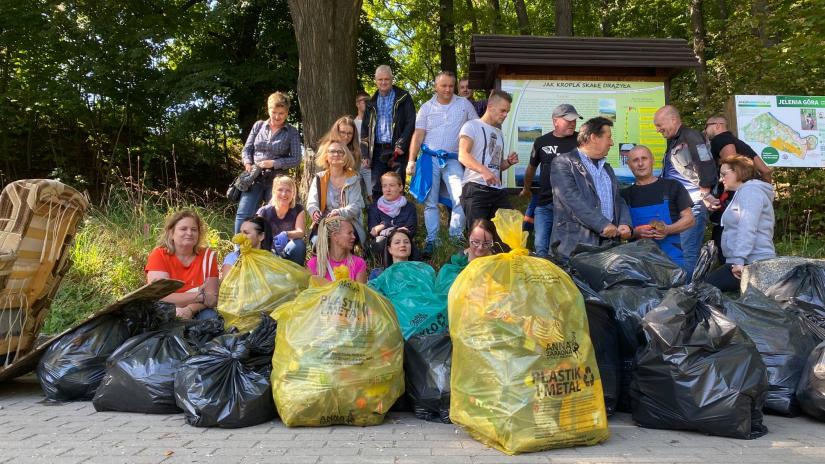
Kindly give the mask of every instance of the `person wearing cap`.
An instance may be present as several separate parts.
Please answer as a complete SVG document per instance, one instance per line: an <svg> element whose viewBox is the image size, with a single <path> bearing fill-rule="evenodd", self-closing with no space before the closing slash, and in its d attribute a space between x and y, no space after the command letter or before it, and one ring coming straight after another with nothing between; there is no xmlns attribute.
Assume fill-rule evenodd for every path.
<svg viewBox="0 0 825 464"><path fill-rule="evenodd" d="M577 144L576 140L578 134L576 130L577 121L582 118L572 104L560 104L552 112L553 131L547 133L537 138L533 145L528 165L524 175L524 186L519 196L525 197L532 196L531 188L536 170L540 168L539 173L539 190L531 199L531 207L535 202L534 211L534 250L537 256L544 257L548 256L554 217L553 210L553 192L550 178L551 164L554 158L558 155L576 150Z"/></svg>
<svg viewBox="0 0 825 464"><path fill-rule="evenodd" d="M512 98L509 93L495 89L489 97L487 109L481 118L468 121L462 127L460 132L458 160L465 168L462 182L463 186L460 199L468 226L474 224L477 219L492 219L499 208L510 208L508 194L501 186L501 172L518 163L518 156L514 151L505 157L503 133L500 128L510 110Z"/></svg>
<svg viewBox="0 0 825 464"><path fill-rule="evenodd" d="M563 261L567 260L578 244L597 245L631 236L631 219L629 210L623 198L619 195L616 177L611 166L605 159L612 144L612 121L603 117L596 117L584 122L577 137L578 149L554 157L550 171L553 194L555 224L552 231L551 244L557 257Z"/></svg>
<svg viewBox="0 0 825 464"><path fill-rule="evenodd" d="M653 175L653 155L649 148L643 145L638 145L628 151L628 165L635 178L635 183L619 192L629 207L634 228L633 237L637 239L649 238L654 240L657 244L671 259L677 265L684 268L684 262L681 244L680 234L694 225L695 221L691 210L693 202L684 186L673 179L662 179Z"/></svg>
<svg viewBox="0 0 825 464"><path fill-rule="evenodd" d="M461 194L464 169L458 160L459 132L466 122L478 118L472 105L466 98L454 94L456 78L452 72L443 71L435 77L435 95L421 106L417 114L410 149L410 158L405 172L412 177L410 193L420 202L424 203L424 220L427 232L423 254L428 257L432 254L440 226L439 202L442 182L445 186L451 205L449 228L449 234L452 239L458 241L462 239L464 226L464 212L459 198ZM418 160L419 150L421 155Z"/></svg>

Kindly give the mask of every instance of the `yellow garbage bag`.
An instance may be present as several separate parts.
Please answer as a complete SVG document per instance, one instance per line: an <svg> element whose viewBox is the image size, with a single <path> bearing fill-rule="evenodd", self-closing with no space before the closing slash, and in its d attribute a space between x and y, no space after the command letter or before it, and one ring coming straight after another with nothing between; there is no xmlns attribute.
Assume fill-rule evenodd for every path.
<svg viewBox="0 0 825 464"><path fill-rule="evenodd" d="M266 250L251 248L248 238L241 234L236 234L232 241L239 245L240 257L224 278L220 286L217 309L225 321L225 328L235 326L242 332L249 332L260 324L260 312L264 311L269 313L279 305L294 299L300 291L307 288L310 275L307 270L288 260L278 257Z"/></svg>
<svg viewBox="0 0 825 464"><path fill-rule="evenodd" d="M449 293L448 304L449 324L453 347L451 382L450 419L465 428L475 439L509 454L581 445L592 445L608 439L609 433L600 375L590 338L583 298L569 276L559 268L547 260L529 256L525 248L527 233L521 231L522 214L513 210L499 210L493 221L501 238L513 250L509 253L474 259L458 276Z"/></svg>
<svg viewBox="0 0 825 464"><path fill-rule="evenodd" d="M404 390L403 355L403 338L391 302L366 285L348 279L349 272L344 265L334 270L338 279L332 283L313 278L309 287L293 301L277 308L271 316L279 322L271 378L274 401L281 419L286 426L321 426L339 424L366 426L380 424L389 409Z"/></svg>

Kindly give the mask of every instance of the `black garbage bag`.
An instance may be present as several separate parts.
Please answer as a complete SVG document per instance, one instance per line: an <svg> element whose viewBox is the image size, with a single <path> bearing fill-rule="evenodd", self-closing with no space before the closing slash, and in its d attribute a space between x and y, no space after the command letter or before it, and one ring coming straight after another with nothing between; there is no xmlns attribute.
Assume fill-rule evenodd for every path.
<svg viewBox="0 0 825 464"><path fill-rule="evenodd" d="M681 285L685 282L686 276L683 270L678 266L650 239L645 239L604 249L580 252L571 257L569 263L575 274L582 279L593 289L598 292L617 285L625 285L655 287L666 289Z"/></svg>
<svg viewBox="0 0 825 464"><path fill-rule="evenodd" d="M636 353L638 349L646 344L642 327L642 318L661 303L666 291L655 287L637 287L616 285L599 293L605 302L613 309L618 331L620 365L619 380L619 397L616 409L623 412L631 412L630 385L636 364Z"/></svg>
<svg viewBox="0 0 825 464"><path fill-rule="evenodd" d="M593 345L602 382L606 411L610 417L616 410L620 395L620 386L621 362L619 336L619 331L613 308L596 292L580 279L573 275L572 279L582 294L588 319L590 337Z"/></svg>
<svg viewBox="0 0 825 464"><path fill-rule="evenodd" d="M184 338L185 325L177 325L169 329L145 333L131 338L121 345L108 359L106 365L106 373L93 399L93 405L97 411L117 411L165 414L179 412L174 399L174 377L184 360L194 353L193 345Z"/></svg>
<svg viewBox="0 0 825 464"><path fill-rule="evenodd" d="M268 421L277 417L270 384L271 361L274 347L277 323L264 313L260 325L249 333L224 335L211 341L203 348L202 353L188 358L175 375L174 388L175 399L178 407L183 410L187 421L191 426L237 428L251 426Z"/></svg>
<svg viewBox="0 0 825 464"><path fill-rule="evenodd" d="M800 311L807 327L821 341L825 341L825 267L808 263L797 266L782 279L778 281L766 291L766 295L786 304L786 308L792 311Z"/></svg>
<svg viewBox="0 0 825 464"><path fill-rule="evenodd" d="M825 421L825 341L816 346L809 356L801 376L796 392L796 397L803 412L822 421Z"/></svg>
<svg viewBox="0 0 825 464"><path fill-rule="evenodd" d="M719 259L719 253L715 243L713 240L709 240L701 247L698 259L692 275L691 282L703 281L705 278L715 266Z"/></svg>
<svg viewBox="0 0 825 464"><path fill-rule="evenodd" d="M638 353L638 363L631 385L633 420L643 427L667 429L694 430L714 435L745 439L757 438L768 432L762 421L762 410L768 389L766 368L755 346L745 332L715 308L699 300L696 286L708 286L702 282L688 286L669 290L659 308L644 316L643 326L648 342Z"/></svg>
<svg viewBox="0 0 825 464"><path fill-rule="evenodd" d="M90 320L55 341L46 351L38 363L37 373L43 392L48 400L59 401L91 400L104 376L106 359L122 344L130 337L129 326L124 318L112 314Z"/></svg>
<svg viewBox="0 0 825 464"><path fill-rule="evenodd" d="M433 422L450 423L449 415L450 399L450 382L452 355L452 344L448 332L425 335L414 335L405 341L404 356L404 370L406 378L406 392L413 411L417 418Z"/></svg>
<svg viewBox="0 0 825 464"><path fill-rule="evenodd" d="M201 348L207 343L217 337L225 333L224 326L224 321L220 318L215 319L199 320L189 320L177 321L167 325L166 329L176 325L181 325L184 329L184 338L192 345L197 348Z"/></svg>
<svg viewBox="0 0 825 464"><path fill-rule="evenodd" d="M798 405L795 397L797 386L809 355L816 345L816 340L803 324L802 320L797 314L784 310L776 301L769 298L754 288L748 287L744 295L736 301L724 298L725 315L745 331L755 344L767 369L769 389L764 408L766 412L789 416L798 415Z"/></svg>

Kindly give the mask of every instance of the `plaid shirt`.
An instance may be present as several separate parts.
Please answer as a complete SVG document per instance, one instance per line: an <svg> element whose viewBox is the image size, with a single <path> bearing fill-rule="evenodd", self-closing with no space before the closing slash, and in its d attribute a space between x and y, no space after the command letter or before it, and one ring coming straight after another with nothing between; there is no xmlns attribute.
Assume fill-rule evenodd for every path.
<svg viewBox="0 0 825 464"><path fill-rule="evenodd" d="M296 166L300 164L302 153L300 136L297 129L289 124L286 124L281 128L273 133L268 121L259 121L256 126L260 125L256 133L255 126L250 132L242 153L243 163L248 164L254 164L261 161L274 160L273 170L285 170Z"/></svg>
<svg viewBox="0 0 825 464"><path fill-rule="evenodd" d="M378 93L376 110L377 116L376 139L378 143L392 143L392 120L393 106L395 99L395 92L393 88L385 97L380 93Z"/></svg>
<svg viewBox="0 0 825 464"><path fill-rule="evenodd" d="M593 179L597 194L600 200L601 212L603 216L612 222L614 218L614 201L612 189L612 181L610 176L605 169L606 159L604 158L595 162L589 158L579 150L578 153L582 163Z"/></svg>

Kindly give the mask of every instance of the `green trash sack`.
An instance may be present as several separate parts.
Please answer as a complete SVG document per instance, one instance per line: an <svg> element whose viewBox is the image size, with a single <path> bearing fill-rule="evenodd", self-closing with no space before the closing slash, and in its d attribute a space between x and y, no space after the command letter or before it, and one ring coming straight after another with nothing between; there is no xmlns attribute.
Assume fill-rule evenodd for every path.
<svg viewBox="0 0 825 464"><path fill-rule="evenodd" d="M447 331L447 302L445 297L436 293L435 282L436 274L431 266L423 262L407 261L391 265L376 278L370 282L370 286L389 299L395 310L402 333L405 340L415 335L430 335Z"/></svg>
<svg viewBox="0 0 825 464"><path fill-rule="evenodd" d="M225 328L235 327L242 332L248 332L260 325L260 312L271 312L279 305L294 299L300 291L307 287L310 275L307 270L288 260L276 256L268 250L252 249L248 238L239 233L234 236L232 241L240 246L240 256L222 281L219 292L217 310L225 320Z"/></svg>
<svg viewBox="0 0 825 464"><path fill-rule="evenodd" d="M468 265L468 257L461 251L451 256L450 261L441 266L436 278L436 290L442 298L447 298L449 291L455 280L463 269Z"/></svg>
<svg viewBox="0 0 825 464"><path fill-rule="evenodd" d="M403 340L393 308L389 301L366 285L346 279L329 282L313 277L309 288L301 293L295 300L278 307L271 315L279 322L271 379L274 400L280 417L286 426L322 426L338 424L366 426L380 424L389 409L404 390L403 353ZM344 267L335 269L336 276Z"/></svg>
<svg viewBox="0 0 825 464"><path fill-rule="evenodd" d="M449 293L449 325L453 345L451 379L450 419L468 430L470 435L482 442L510 454L581 445L593 445L608 439L609 433L601 379L589 332L588 322L582 295L568 275L548 260L528 256L521 230L522 214L513 210L499 210L493 221L500 236L513 251L473 260L458 277Z"/></svg>

